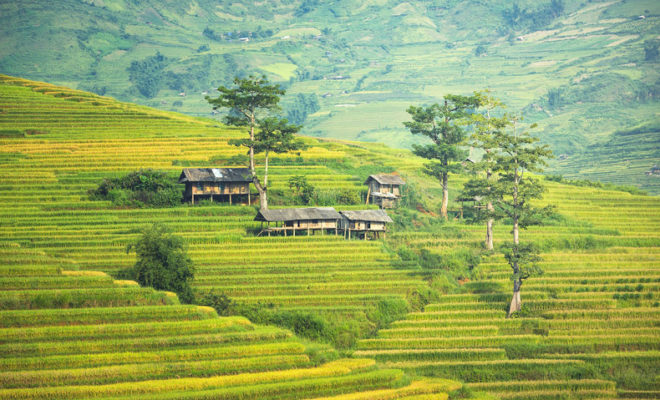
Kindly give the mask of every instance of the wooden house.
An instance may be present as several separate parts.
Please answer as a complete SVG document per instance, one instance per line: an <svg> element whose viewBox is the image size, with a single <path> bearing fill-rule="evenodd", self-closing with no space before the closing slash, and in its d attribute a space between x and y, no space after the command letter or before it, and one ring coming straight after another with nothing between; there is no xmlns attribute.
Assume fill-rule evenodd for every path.
<svg viewBox="0 0 660 400"><path fill-rule="evenodd" d="M356 232L357 237L358 235L363 234L366 240L370 232L376 239L382 234L384 235L386 231L386 224L393 222L384 210L358 210L356 211L341 211L340 213L342 217L339 228L344 230L344 235L350 239L352 232Z"/></svg>
<svg viewBox="0 0 660 400"><path fill-rule="evenodd" d="M283 233L286 237L290 232L293 237L297 231L305 231L309 234L316 231L320 231L322 235L328 230L334 230L334 234L338 234L338 224L341 219L341 215L332 207L324 207L322 208L300 208L278 209L261 209L253 220L257 221L261 221L262 223L262 229L258 236L266 232L269 236L273 233ZM266 224L266 228L263 227L264 221Z"/></svg>
<svg viewBox="0 0 660 400"><path fill-rule="evenodd" d="M382 208L392 208L396 207L401 196L401 186L406 184L399 175L385 174L382 173L369 176L365 183L369 188L368 190L366 204L369 204L370 200L374 204L378 205Z"/></svg>
<svg viewBox="0 0 660 400"><path fill-rule="evenodd" d="M249 168L185 168L181 174L178 183L186 185L184 196L184 201L190 201L193 205L196 199L208 199L212 201L228 202L230 205L236 202L251 204L251 197L249 185L253 181Z"/></svg>

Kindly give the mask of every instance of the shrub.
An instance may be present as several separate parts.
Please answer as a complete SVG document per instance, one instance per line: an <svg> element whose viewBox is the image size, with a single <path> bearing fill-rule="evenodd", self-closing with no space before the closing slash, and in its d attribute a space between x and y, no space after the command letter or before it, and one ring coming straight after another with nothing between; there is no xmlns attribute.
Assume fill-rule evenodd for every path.
<svg viewBox="0 0 660 400"><path fill-rule="evenodd" d="M296 311L284 311L274 314L271 319L271 322L277 325L289 328L297 335L303 337L315 340L331 339L329 335L328 323L322 317L312 313Z"/></svg>
<svg viewBox="0 0 660 400"><path fill-rule="evenodd" d="M132 172L127 175L118 178L104 179L98 187L89 191L89 195L92 200L109 200L116 206L131 206L140 207L144 206L153 207L170 207L181 203L182 196L182 192L170 178L164 173L148 169Z"/></svg>
<svg viewBox="0 0 660 400"><path fill-rule="evenodd" d="M197 304L214 308L218 314L222 316L226 316L230 315L234 302L227 296L223 293L218 293L217 291L211 290L199 298L198 298L196 302Z"/></svg>
<svg viewBox="0 0 660 400"><path fill-rule="evenodd" d="M376 304L376 308L367 315L370 321L374 323L377 329L382 329L388 327L390 323L396 320L401 319L410 311L408 303L403 299L383 299Z"/></svg>
<svg viewBox="0 0 660 400"><path fill-rule="evenodd" d="M302 175L298 175L290 178L288 182L289 188L293 190L298 198L301 200L303 204L308 204L313 200L314 194L316 190L314 186L308 183L306 176Z"/></svg>
<svg viewBox="0 0 660 400"><path fill-rule="evenodd" d="M186 251L185 244L182 238L173 234L162 224L155 224L144 230L141 237L134 243L127 246L127 253L133 250L137 255L136 264L131 268L120 273L121 277L133 279L143 286L149 286L159 290L165 290L175 292L183 303L193 303L194 297L190 284L194 277L194 265Z"/></svg>

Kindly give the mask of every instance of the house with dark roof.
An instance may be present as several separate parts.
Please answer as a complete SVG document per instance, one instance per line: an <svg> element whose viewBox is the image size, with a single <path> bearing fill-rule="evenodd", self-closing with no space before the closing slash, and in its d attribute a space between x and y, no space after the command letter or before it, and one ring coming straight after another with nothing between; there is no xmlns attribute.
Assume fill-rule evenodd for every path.
<svg viewBox="0 0 660 400"><path fill-rule="evenodd" d="M269 236L273 233L282 233L287 237L289 232L293 237L298 232L303 231L309 234L318 230L322 234L329 230L334 230L334 234L338 234L338 224L342 217L333 207L319 207L317 208L299 208L277 209L260 209L254 219L256 221L260 221L262 229L258 236L265 233ZM263 227L265 221L267 227Z"/></svg>
<svg viewBox="0 0 660 400"><path fill-rule="evenodd" d="M396 207L401 196L401 186L405 185L405 181L398 175L388 174L381 173L381 174L370 175L364 183L369 187L368 191L366 204L372 203L378 205L382 208L392 208Z"/></svg>
<svg viewBox="0 0 660 400"><path fill-rule="evenodd" d="M354 231L358 237L362 234L365 240L371 232L374 238L379 238L381 234L385 235L386 229L386 224L393 222L384 210L380 209L378 210L366 210L340 211L341 218L339 228L344 230L344 234L349 240Z"/></svg>
<svg viewBox="0 0 660 400"><path fill-rule="evenodd" d="M228 202L229 204L238 203L242 203L251 204L251 197L249 185L253 181L249 168L185 168L182 172L177 183L186 185L184 196L184 201L190 201L193 205L196 199L198 200L207 199L213 201Z"/></svg>

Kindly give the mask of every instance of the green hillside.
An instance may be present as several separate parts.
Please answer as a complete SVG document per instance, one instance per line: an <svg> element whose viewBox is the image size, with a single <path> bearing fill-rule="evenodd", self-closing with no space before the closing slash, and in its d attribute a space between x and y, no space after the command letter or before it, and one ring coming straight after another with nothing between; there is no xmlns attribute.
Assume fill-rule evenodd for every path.
<svg viewBox="0 0 660 400"><path fill-rule="evenodd" d="M657 152L638 151L634 141L616 142L615 133L658 122L660 6L654 0L569 2L565 1L426 1L408 2L391 0L271 1L254 6L247 2L194 0L173 3L148 0L135 3L122 0L61 0L54 2L14 1L1 4L0 73L47 81L158 108L207 117L212 112L204 97L220 85L228 85L235 74L262 73L287 87L289 95L283 100L284 112L299 123L306 118L304 133L312 136L378 142L407 149L415 140L402 126L408 105L437 102L447 93L467 94L488 87L513 110L523 110L527 120L539 122L539 134L562 158L551 167L554 173L616 181L611 170L629 161L643 169L660 162ZM627 182L657 193L656 183L636 171L624 175ZM611 154L601 170L599 157ZM576 168L576 159L594 167Z"/></svg>
<svg viewBox="0 0 660 400"><path fill-rule="evenodd" d="M1 180L2 226L0 230L0 366L0 399L126 398L138 399L249 399L339 398L344 399L447 398L447 392L461 387L457 382L441 379L411 379L400 370L378 368L372 359L342 358L328 345L304 342L285 329L253 324L241 316L219 317L213 308L179 304L175 294L136 286L135 282L113 280L107 273L134 262L123 249L140 228L157 220L174 227L190 243L190 252L198 268L196 288L202 289L243 269L239 261L249 248L273 246L276 241L256 240L247 234L254 208L208 206L152 210L115 209L109 203L88 201L86 191L103 177L116 175L141 165L176 172L177 157L205 164L213 141L217 152L226 156L236 153L225 143L234 133L202 121L126 104L82 92L3 76L0 87L1 163L10 170ZM337 240L311 237L266 253L272 257L248 259L250 266L272 274L269 264L296 267L288 255L303 245L318 250L320 259L337 263L329 254L333 247L343 246L350 255L335 268L350 275L362 254L375 256L373 267L389 268L390 259L375 244L356 242L345 245ZM348 311L360 310L383 297L401 297L399 289L381 294L349 297ZM324 298L322 288L315 295L301 298L304 306L317 306ZM336 157L338 153L321 148L308 153ZM311 168L311 173L323 184L324 170ZM340 284L330 288L330 296L343 292ZM420 284L420 280L407 279L402 285ZM245 278L258 283L256 274ZM318 260L304 258L307 265ZM395 287L396 274L389 281Z"/></svg>
<svg viewBox="0 0 660 400"><path fill-rule="evenodd" d="M658 326L659 294L660 201L656 197L548 182L544 201L558 205L559 219L521 233L543 249L545 275L525 282L522 294L528 313L516 319L504 319L510 289L508 267L500 256L487 257L477 266L456 271L447 266L453 257L479 248L484 227L453 221L440 225L433 216L440 196L440 185L420 173L423 161L410 153L376 144L305 139L311 147L300 154L283 155L272 167L274 202L290 176L305 174L311 184L330 193L342 189L360 195L366 174L397 170L418 193L421 211L404 207L391 214L397 222L385 241L347 241L335 236L256 237L253 207L210 204L159 209L114 207L111 202L90 200L86 192L104 179L142 168L160 169L175 179L183 167L230 166L240 151L226 142L242 133L206 120L155 110L48 84L4 76L0 86L1 206L0 249L2 345L0 398L185 398L226 398L310 398L346 394L341 399L440 398L461 385L443 379L462 381L474 392L488 392L500 398L655 398L660 391L657 374L660 363ZM319 340L342 348L343 359L329 345L303 341L282 328L253 323L240 316L218 318L210 309L181 305L168 294L113 280L108 276L136 261L124 250L144 226L161 221L185 238L197 270L194 288L203 293L215 287L261 321L281 322L290 313L315 317L327 324L328 336ZM408 255L426 248L439 264L425 265ZM495 231L496 244L502 243L511 228L500 224ZM400 318L389 327L383 313ZM365 206L351 203L337 208L356 209ZM467 178L451 176L459 185Z"/></svg>

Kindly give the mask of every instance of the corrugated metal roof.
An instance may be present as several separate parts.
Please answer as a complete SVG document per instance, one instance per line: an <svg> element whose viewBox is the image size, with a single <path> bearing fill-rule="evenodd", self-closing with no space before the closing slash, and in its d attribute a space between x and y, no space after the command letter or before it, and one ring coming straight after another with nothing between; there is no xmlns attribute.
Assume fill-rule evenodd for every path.
<svg viewBox="0 0 660 400"><path fill-rule="evenodd" d="M340 211L340 214L346 218L351 221L360 221L383 222L394 222L387 214L384 210L355 210L353 211Z"/></svg>
<svg viewBox="0 0 660 400"><path fill-rule="evenodd" d="M179 179L178 183L195 182L253 182L249 168L184 168Z"/></svg>
<svg viewBox="0 0 660 400"><path fill-rule="evenodd" d="M342 218L333 207L323 207L321 208L300 208L278 209L271 210L271 209L260 210L253 220L257 221L285 221L308 220L338 220Z"/></svg>
<svg viewBox="0 0 660 400"><path fill-rule="evenodd" d="M399 197L391 193L384 193L378 192L375 192L371 193L372 196L377 197L393 199L397 199Z"/></svg>
<svg viewBox="0 0 660 400"><path fill-rule="evenodd" d="M388 174L381 173L381 174L370 175L368 179L365 182L365 184L368 184L369 180L373 179L374 180L381 184L394 185L404 185L405 181L398 175Z"/></svg>

